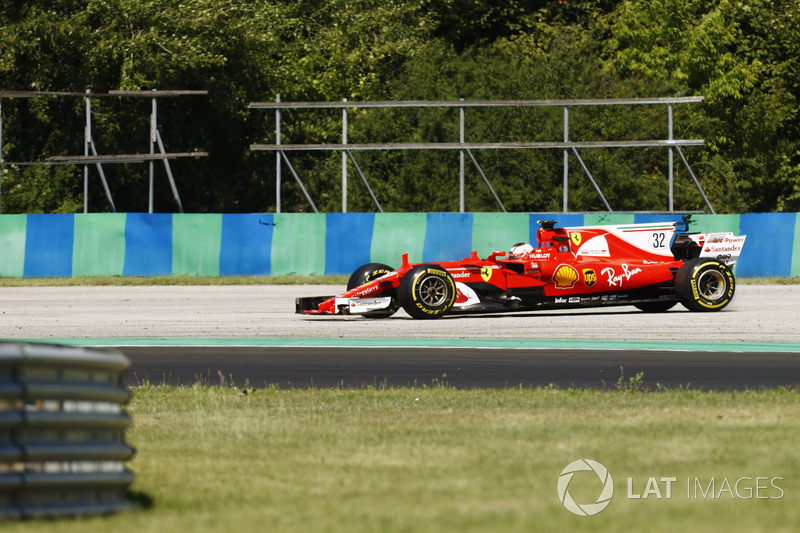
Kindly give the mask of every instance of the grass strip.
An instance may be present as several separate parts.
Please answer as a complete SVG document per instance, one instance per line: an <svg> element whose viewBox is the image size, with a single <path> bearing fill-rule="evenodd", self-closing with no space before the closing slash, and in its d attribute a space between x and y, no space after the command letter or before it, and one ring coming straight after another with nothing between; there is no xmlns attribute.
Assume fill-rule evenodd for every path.
<svg viewBox="0 0 800 533"><path fill-rule="evenodd" d="M135 388L128 409L135 421L127 440L139 450L129 465L136 475L133 491L142 504L136 511L103 518L3 523L3 531L71 532L214 531L470 532L591 531L793 531L800 522L800 486L796 447L800 434L800 391L783 389L734 393L685 390L642 392L632 377L613 391L541 389L458 390L448 387L283 390L198 386L182 388L146 384ZM585 457L602 463L614 477L614 495L609 507L593 517L579 517L567 511L558 498L557 481L566 465ZM594 503L603 485L591 472L578 472L568 487L576 502ZM675 478L667 499L665 478ZM652 493L658 485L661 499Z"/></svg>

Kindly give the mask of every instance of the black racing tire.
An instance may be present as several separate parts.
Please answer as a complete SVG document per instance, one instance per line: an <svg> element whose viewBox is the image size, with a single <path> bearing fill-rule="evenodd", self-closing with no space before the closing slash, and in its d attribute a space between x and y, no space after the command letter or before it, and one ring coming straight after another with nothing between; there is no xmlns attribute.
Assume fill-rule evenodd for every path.
<svg viewBox="0 0 800 533"><path fill-rule="evenodd" d="M348 291L393 271L395 269L387 265L379 263L370 263L361 266L352 273L348 281L347 286Z"/></svg>
<svg viewBox="0 0 800 533"><path fill-rule="evenodd" d="M643 302L633 305L638 309L644 312L649 313L662 313L667 311L677 305L678 301L665 301Z"/></svg>
<svg viewBox="0 0 800 533"><path fill-rule="evenodd" d="M390 266L379 263L370 263L361 266L352 273L348 281L347 286L348 291L391 272L396 270ZM387 318L391 316L399 310L399 304L397 301L396 291L392 290L385 293L381 296L391 296L392 300L389 308L368 312L361 315L367 318Z"/></svg>
<svg viewBox="0 0 800 533"><path fill-rule="evenodd" d="M732 272L726 265L716 260L708 258L695 258L684 263L677 273L674 280L675 292L683 306L692 311L719 311L728 305L734 296L736 283Z"/></svg>
<svg viewBox="0 0 800 533"><path fill-rule="evenodd" d="M418 319L430 319L439 318L449 311L455 302L457 291L455 283L451 275L439 265L431 264L423 264L411 268L403 277L398 288L398 298L404 310L411 316Z"/></svg>

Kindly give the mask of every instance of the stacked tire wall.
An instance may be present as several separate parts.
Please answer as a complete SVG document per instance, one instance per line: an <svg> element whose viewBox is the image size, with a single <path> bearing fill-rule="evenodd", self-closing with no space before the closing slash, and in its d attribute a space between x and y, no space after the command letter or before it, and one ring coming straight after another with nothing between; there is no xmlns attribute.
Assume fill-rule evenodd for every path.
<svg viewBox="0 0 800 533"><path fill-rule="evenodd" d="M121 379L131 364L122 353L108 349L95 349L43 344L27 344L3 342L0 346L0 519L69 516L110 513L134 508L127 490L135 477L125 464L134 454L134 449L125 442L125 430L131 425L131 418L122 408L131 396Z"/></svg>

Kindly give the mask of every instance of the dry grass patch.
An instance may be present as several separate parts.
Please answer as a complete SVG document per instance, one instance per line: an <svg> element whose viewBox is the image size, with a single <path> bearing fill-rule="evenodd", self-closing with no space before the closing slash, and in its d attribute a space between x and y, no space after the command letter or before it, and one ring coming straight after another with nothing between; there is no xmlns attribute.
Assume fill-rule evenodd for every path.
<svg viewBox="0 0 800 533"><path fill-rule="evenodd" d="M357 390L337 389L283 390L274 387L257 390L199 386L184 388L145 385L136 388L129 409L136 423L127 436L139 452L130 465L137 475L133 491L153 501L150 507L107 518L4 524L4 531L102 531L129 532L179 530L204 532L226 530L386 532L442 531L645 530L791 531L800 520L800 483L796 447L800 434L800 392L787 390L734 393L687 391L638 392L627 390L608 392L547 389L525 390L456 390L449 387ZM615 496L610 506L595 517L576 517L561 506L556 489L557 478L567 463L586 457L603 463L615 478ZM686 479L781 476L782 499L687 499ZM627 477L636 479L640 493L649 476L677 477L673 499L627 499ZM594 489L574 485L575 497L589 498Z"/></svg>

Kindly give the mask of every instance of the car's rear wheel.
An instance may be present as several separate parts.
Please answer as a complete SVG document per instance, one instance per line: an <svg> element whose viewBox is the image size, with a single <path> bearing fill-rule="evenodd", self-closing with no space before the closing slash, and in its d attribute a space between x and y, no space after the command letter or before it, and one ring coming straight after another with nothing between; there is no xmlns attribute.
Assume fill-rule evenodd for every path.
<svg viewBox="0 0 800 533"><path fill-rule="evenodd" d="M451 275L438 265L417 265L409 270L401 280L398 290L399 301L403 308L410 316L420 319L429 319L438 318L445 314L454 304L457 293L455 283Z"/></svg>
<svg viewBox="0 0 800 533"><path fill-rule="evenodd" d="M369 263L357 268L351 275L346 286L348 291L369 282L393 271L393 267L380 263ZM369 318L386 318L394 314L399 308L396 291L392 290L379 295L382 296L388 296L392 298L389 308L364 313L360 315Z"/></svg>
<svg viewBox="0 0 800 533"><path fill-rule="evenodd" d="M735 280L733 274L729 268L721 262L707 258L696 258L684 263L676 275L674 283L676 295L685 307L693 311L718 311L727 306L733 298L735 291Z"/></svg>

